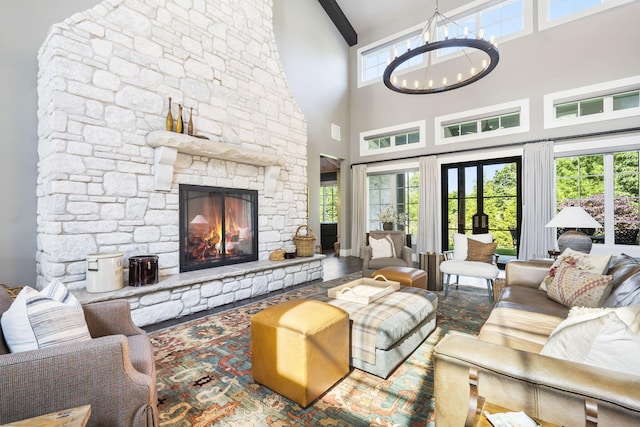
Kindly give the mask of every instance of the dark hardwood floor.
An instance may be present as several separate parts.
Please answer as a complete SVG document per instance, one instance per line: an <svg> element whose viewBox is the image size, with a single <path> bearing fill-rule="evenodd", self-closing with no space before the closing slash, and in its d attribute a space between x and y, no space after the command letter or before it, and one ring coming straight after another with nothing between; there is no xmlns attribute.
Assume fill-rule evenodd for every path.
<svg viewBox="0 0 640 427"><path fill-rule="evenodd" d="M252 298L247 299L196 313L176 319L167 320L156 324L144 326L143 329L148 332L152 332L174 326L189 321L222 311L239 307L261 300L268 297L286 292L313 284L331 280L362 270L362 260L357 257L339 257L332 251L325 253L326 257L323 261L323 265L324 275L322 280L318 281L304 283L299 285Z"/></svg>

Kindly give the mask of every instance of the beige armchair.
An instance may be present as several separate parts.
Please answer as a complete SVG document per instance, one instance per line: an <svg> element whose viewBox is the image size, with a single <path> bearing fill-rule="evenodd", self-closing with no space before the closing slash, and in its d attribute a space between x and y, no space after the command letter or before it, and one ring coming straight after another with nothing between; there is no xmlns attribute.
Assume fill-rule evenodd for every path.
<svg viewBox="0 0 640 427"><path fill-rule="evenodd" d="M88 426L158 426L156 382L156 372L151 343L146 333L132 322L128 303L123 300L88 304L83 306L85 318L92 337L90 341L78 342L18 353L9 353L4 336L0 335L0 425L45 414L90 404L92 409ZM4 313L12 303L12 299L4 289L0 289L0 314Z"/></svg>
<svg viewBox="0 0 640 427"><path fill-rule="evenodd" d="M363 258L363 277L370 277L373 272L384 267L394 266L413 267L412 253L411 249L405 245L406 239L406 234L402 231L370 231L369 234L367 244L364 251ZM377 240L383 239L388 235L391 239L395 250L395 257L377 257L370 243L371 238Z"/></svg>

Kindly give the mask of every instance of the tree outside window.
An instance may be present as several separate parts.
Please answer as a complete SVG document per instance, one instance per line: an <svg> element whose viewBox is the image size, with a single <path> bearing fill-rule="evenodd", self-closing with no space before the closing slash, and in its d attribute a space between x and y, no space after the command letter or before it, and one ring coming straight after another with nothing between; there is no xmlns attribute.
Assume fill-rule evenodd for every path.
<svg viewBox="0 0 640 427"><path fill-rule="evenodd" d="M336 185L320 186L320 222L324 222L328 223L333 222L338 222L338 188Z"/></svg>

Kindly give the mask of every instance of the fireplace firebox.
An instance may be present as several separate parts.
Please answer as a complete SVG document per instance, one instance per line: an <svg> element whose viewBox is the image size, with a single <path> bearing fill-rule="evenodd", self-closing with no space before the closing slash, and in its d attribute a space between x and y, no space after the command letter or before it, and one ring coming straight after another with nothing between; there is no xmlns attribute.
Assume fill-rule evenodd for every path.
<svg viewBox="0 0 640 427"><path fill-rule="evenodd" d="M249 190L189 185L179 185L180 213L180 271L183 272L258 260L258 231L257 227L258 193L254 190Z"/></svg>

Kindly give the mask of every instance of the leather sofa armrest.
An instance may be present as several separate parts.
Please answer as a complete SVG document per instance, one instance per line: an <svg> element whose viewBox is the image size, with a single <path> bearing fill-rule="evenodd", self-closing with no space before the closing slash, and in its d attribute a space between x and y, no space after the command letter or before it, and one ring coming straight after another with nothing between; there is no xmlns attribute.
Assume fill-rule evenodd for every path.
<svg viewBox="0 0 640 427"><path fill-rule="evenodd" d="M505 264L505 282L506 286L526 286L538 288L540 284L547 274L553 262L546 260L525 261L521 260L514 260Z"/></svg>
<svg viewBox="0 0 640 427"><path fill-rule="evenodd" d="M637 385L640 377L573 362L553 358L481 341L470 335L455 333L444 337L434 349L434 359L436 414L436 425L464 425L470 398L469 377L469 367L477 367L479 374L478 391L487 401L512 410L522 410L534 417L560 425L585 425L585 398L597 402L599 425L635 425L640 416L640 389Z"/></svg>

